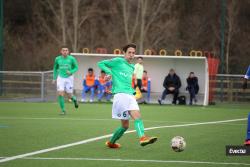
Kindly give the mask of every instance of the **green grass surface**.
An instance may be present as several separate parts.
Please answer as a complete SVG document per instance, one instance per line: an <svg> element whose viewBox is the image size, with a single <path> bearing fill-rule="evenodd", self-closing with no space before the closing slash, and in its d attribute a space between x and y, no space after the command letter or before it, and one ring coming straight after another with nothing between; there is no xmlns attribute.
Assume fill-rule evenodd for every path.
<svg viewBox="0 0 250 167"><path fill-rule="evenodd" d="M245 163L250 165L250 156L241 156L229 157L225 155L225 145L242 145L245 137L246 129L246 120L226 123L208 124L192 126L174 127L170 127L162 128L146 131L147 135L153 135L160 138L155 144L149 146L143 147L139 145L136 133L125 134L118 142L123 146L118 150L113 150L106 148L104 144L107 139L103 139L84 144L45 153L34 155L29 157L1 163L0 166L9 167L44 167L50 166L57 167L65 166L69 167L90 166L115 167L126 166L146 167L153 166L189 167L204 166L242 166L244 165L224 164L218 164L223 162L230 163ZM58 115L59 111L58 105L54 103L0 103L0 157L8 157L80 141L109 134L111 134L116 127L120 125L119 121L111 119L111 104L80 104L80 108L76 111L70 103L66 103L67 111L67 116L62 116ZM178 125L194 123L227 120L245 118L250 110L250 105L244 104L218 104L220 105L206 107L198 106L174 106L166 105L162 106L154 105L144 105L140 106L144 122L146 128L171 125ZM170 139L177 135L183 136L187 143L187 147L185 151L180 153L173 152L170 147ZM62 158L60 159L34 159L34 157L53 158ZM196 162L217 162L214 164L200 164ZM153 162L137 161L139 160L153 160ZM129 130L133 130L133 123L131 120L131 126ZM168 162L170 161L189 161L187 162ZM64 159L66 158L81 158L79 159ZM190 161L196 161L192 165Z"/></svg>

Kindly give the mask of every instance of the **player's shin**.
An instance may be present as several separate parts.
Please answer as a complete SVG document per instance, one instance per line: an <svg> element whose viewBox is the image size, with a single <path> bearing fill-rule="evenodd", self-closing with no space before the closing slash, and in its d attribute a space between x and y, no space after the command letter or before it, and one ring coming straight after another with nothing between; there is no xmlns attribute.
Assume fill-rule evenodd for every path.
<svg viewBox="0 0 250 167"><path fill-rule="evenodd" d="M79 107L78 104L76 96L72 95L71 100L73 101L75 108L78 108Z"/></svg>
<svg viewBox="0 0 250 167"><path fill-rule="evenodd" d="M77 98L76 100L76 96L72 95L71 100L74 102L76 102Z"/></svg>
<svg viewBox="0 0 250 167"><path fill-rule="evenodd" d="M127 129L128 128L120 127L118 128L117 128L113 134L113 135L110 140L110 143L114 144L119 138L120 140L120 137L124 134Z"/></svg>
<svg viewBox="0 0 250 167"><path fill-rule="evenodd" d="M137 134L140 138L144 136L145 136L144 131L144 125L142 120L140 119L135 119L134 123L135 129L137 133Z"/></svg>
<svg viewBox="0 0 250 167"><path fill-rule="evenodd" d="M65 112L64 97L60 95L58 97L58 102L62 112Z"/></svg>
<svg viewBox="0 0 250 167"><path fill-rule="evenodd" d="M248 119L247 132L246 140L250 140L250 114L249 112Z"/></svg>

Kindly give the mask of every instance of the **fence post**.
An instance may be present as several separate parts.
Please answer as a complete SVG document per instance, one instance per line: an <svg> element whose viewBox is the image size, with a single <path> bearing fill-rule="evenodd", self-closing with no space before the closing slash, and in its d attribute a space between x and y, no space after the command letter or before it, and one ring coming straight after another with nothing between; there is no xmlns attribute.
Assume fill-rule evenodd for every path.
<svg viewBox="0 0 250 167"><path fill-rule="evenodd" d="M44 90L45 85L44 80L44 72L41 72L41 101L44 101L44 92L45 88Z"/></svg>

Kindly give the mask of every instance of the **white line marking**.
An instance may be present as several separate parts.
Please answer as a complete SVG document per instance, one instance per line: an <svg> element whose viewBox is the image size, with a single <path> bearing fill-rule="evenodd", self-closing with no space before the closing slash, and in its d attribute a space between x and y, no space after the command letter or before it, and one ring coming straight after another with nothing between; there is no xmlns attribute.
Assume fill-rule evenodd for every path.
<svg viewBox="0 0 250 167"><path fill-rule="evenodd" d="M218 165L237 165L250 166L250 164L246 163L228 162L219 162L201 161L186 161L168 160L153 160L135 159L121 159L113 158L115 159L109 158L86 158L78 157L80 158L66 157L61 158L57 157L25 157L20 159L35 160L67 160L84 161L111 161L128 162L139 162L156 163L173 163L190 164L201 164ZM0 157L0 158L4 158L5 157Z"/></svg>
<svg viewBox="0 0 250 167"><path fill-rule="evenodd" d="M0 119L17 120L58 120L65 121L63 120L76 121L116 121L118 120L112 119L101 119L85 118L76 118L54 117L0 117ZM182 124L189 123L199 123L201 122L185 121L169 121L153 120L143 120L143 122L147 122L164 123L184 123ZM244 125L244 126L247 124L236 124L224 123L222 124L231 125Z"/></svg>
<svg viewBox="0 0 250 167"><path fill-rule="evenodd" d="M111 161L128 162L139 162L162 163L175 163L192 164L202 164L219 165L237 165L250 166L250 164L246 163L242 163L228 162L218 162L200 161L186 161L168 160L148 160L140 159L142 160L134 159L119 159L101 158L56 158L38 157L27 157L23 159L40 160L77 160L94 161Z"/></svg>
<svg viewBox="0 0 250 167"><path fill-rule="evenodd" d="M108 135L101 136L88 139L68 144L63 145L50 148L40 150L28 153L18 155L10 157L4 158L5 159L0 159L0 163L22 158L39 154L48 152L57 150L74 146L88 143L99 140L108 138L112 136L112 134L108 134ZM145 128L145 131L156 129L165 128L185 127L191 126L202 125L216 124L229 122L233 122L246 120L246 118L241 118L239 119L226 120L218 121L207 122L195 123L186 124L174 125L161 126L155 127ZM126 134L135 132L135 130L133 130L125 132Z"/></svg>

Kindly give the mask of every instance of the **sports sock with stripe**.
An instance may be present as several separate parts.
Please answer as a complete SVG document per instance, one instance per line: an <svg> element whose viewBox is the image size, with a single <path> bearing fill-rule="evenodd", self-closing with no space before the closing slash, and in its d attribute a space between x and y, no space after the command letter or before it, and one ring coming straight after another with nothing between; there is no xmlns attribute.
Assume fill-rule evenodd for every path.
<svg viewBox="0 0 250 167"><path fill-rule="evenodd" d="M140 119L136 119L134 122L135 129L137 133L137 134L140 138L144 136L145 135L144 132L144 128L143 121Z"/></svg>

